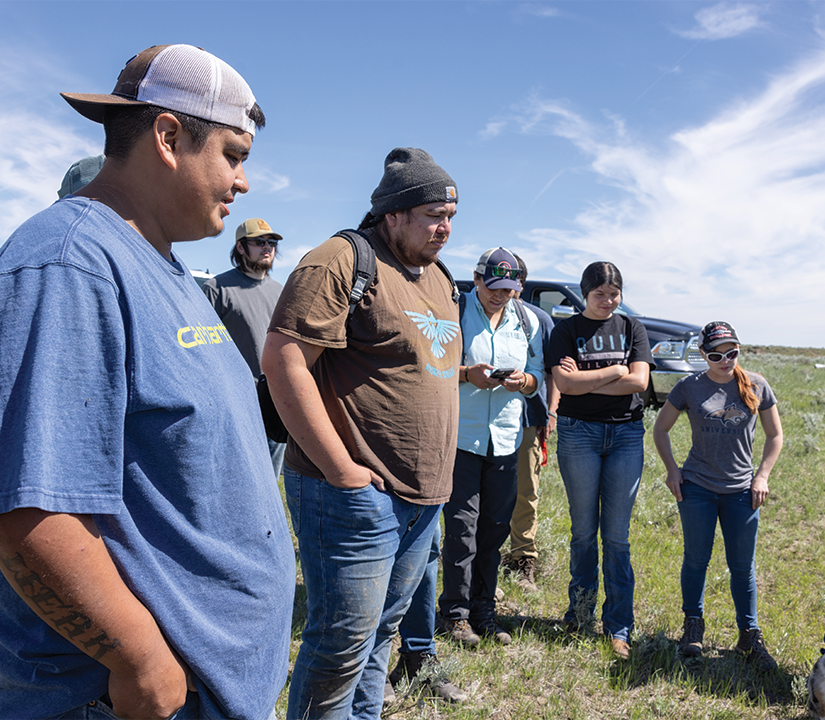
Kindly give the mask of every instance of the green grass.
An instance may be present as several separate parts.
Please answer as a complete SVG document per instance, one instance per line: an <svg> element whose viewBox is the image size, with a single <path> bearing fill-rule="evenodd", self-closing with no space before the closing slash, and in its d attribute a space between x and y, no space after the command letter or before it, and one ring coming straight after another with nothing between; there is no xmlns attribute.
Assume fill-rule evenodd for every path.
<svg viewBox="0 0 825 720"><path fill-rule="evenodd" d="M452 680L469 694L469 702L452 707L425 697L402 698L383 715L402 720L441 718L506 720L545 719L791 720L807 718L805 679L818 655L825 626L825 513L822 461L825 448L825 370L814 367L825 362L825 350L745 348L742 365L765 376L778 396L786 443L770 480L771 493L762 511L757 556L760 625L779 669L771 674L758 673L732 652L737 633L722 542L718 528L705 599L705 655L687 660L677 658L676 645L682 621L679 575L682 551L682 536L676 504L664 483L665 473L648 432L644 473L631 527L631 550L636 579L636 630L629 662L614 660L597 624L592 631L570 636L561 626L568 580L569 519L566 499L552 448L541 479L539 537L538 593L524 595L511 577L501 574L499 583L506 596L498 608L500 622L513 634L513 644L503 648L486 641L472 651L438 639L439 658L448 664ZM292 660L297 652L305 611L305 594L299 576L293 623ZM689 428L682 417L671 433L674 454L681 462L689 447ZM763 436L758 428L754 458L761 457ZM650 431L657 411L648 409L644 422ZM286 695L279 700L280 716L284 716Z"/></svg>

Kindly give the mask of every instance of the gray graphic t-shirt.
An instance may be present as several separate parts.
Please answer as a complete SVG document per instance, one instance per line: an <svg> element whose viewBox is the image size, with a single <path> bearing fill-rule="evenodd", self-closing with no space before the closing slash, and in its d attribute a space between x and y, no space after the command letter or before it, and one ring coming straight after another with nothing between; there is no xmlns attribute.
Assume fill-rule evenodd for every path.
<svg viewBox="0 0 825 720"><path fill-rule="evenodd" d="M756 420L740 397L736 380L721 384L712 381L705 372L682 379L669 394L668 400L679 411L686 411L692 429L692 447L682 468L683 479L712 491L725 494L749 489L753 478L753 443ZM760 399L759 408L760 412L776 405L776 398L763 376L747 372Z"/></svg>

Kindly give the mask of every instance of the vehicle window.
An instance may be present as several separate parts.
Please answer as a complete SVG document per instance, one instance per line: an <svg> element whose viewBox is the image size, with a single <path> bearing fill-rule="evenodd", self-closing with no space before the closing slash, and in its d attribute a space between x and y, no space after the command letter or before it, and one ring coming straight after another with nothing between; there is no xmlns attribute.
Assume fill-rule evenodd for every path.
<svg viewBox="0 0 825 720"><path fill-rule="evenodd" d="M553 306L560 305L570 306L573 304L560 290L543 290L539 292L538 303L539 307L549 314L551 314Z"/></svg>
<svg viewBox="0 0 825 720"><path fill-rule="evenodd" d="M635 310L630 306L623 301L622 301L616 311L617 313L632 316L638 316L641 314Z"/></svg>
<svg viewBox="0 0 825 720"><path fill-rule="evenodd" d="M207 271L192 270L191 273L196 282L197 282L198 286L202 288L205 282L214 276Z"/></svg>
<svg viewBox="0 0 825 720"><path fill-rule="evenodd" d="M573 306L578 313L584 304L579 285L567 285L568 291L575 296L576 300L574 302L560 290L554 289L543 289L538 292L538 305L549 314L552 314L552 308L557 305L568 306ZM641 314L626 303L623 300L615 312L632 316L637 316Z"/></svg>

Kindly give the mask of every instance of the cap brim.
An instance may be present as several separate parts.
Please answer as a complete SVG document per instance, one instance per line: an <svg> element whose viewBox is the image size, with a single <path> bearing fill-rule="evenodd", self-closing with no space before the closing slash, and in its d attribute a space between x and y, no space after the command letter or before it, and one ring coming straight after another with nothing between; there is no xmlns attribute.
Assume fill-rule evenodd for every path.
<svg viewBox="0 0 825 720"><path fill-rule="evenodd" d="M712 351L716 348L726 344L731 344L738 345L742 344L737 339L733 338L724 338L719 340L711 342L712 343L703 344L702 347L706 352Z"/></svg>
<svg viewBox="0 0 825 720"><path fill-rule="evenodd" d="M484 278L484 282L487 288L492 290L503 289L511 289L519 291L523 288L518 281L504 277L491 277L489 278Z"/></svg>
<svg viewBox="0 0 825 720"><path fill-rule="evenodd" d="M276 233L272 231L256 231L245 235L237 239L239 240L245 238L253 238L267 235L271 236L278 241L282 241L283 237Z"/></svg>
<svg viewBox="0 0 825 720"><path fill-rule="evenodd" d="M103 119L104 111L107 106L129 106L148 105L146 102L133 100L110 94L92 94L64 93L60 92L61 96L78 112L85 117L95 122L102 123Z"/></svg>

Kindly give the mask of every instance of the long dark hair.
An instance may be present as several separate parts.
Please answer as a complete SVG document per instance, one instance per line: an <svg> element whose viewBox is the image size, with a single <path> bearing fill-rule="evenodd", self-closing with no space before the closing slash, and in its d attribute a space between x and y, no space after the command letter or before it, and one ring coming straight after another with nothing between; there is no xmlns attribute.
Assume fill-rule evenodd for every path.
<svg viewBox="0 0 825 720"><path fill-rule="evenodd" d="M244 249L248 254L248 246L246 242L246 238L242 238L240 241L236 241L233 245L230 252L230 259L234 268L240 266L243 271L244 266L243 255L239 253L237 248L238 242L242 243Z"/></svg>
<svg viewBox="0 0 825 720"><path fill-rule="evenodd" d="M580 285L583 298L586 299L589 293L596 288L606 284L616 287L621 293L623 288L623 281L622 276L618 268L612 263L604 261L597 261L588 265L583 272Z"/></svg>
<svg viewBox="0 0 825 720"><path fill-rule="evenodd" d="M377 226L384 219L384 215L376 216L372 215L372 213L368 211L362 220L357 229L360 230L368 229Z"/></svg>

